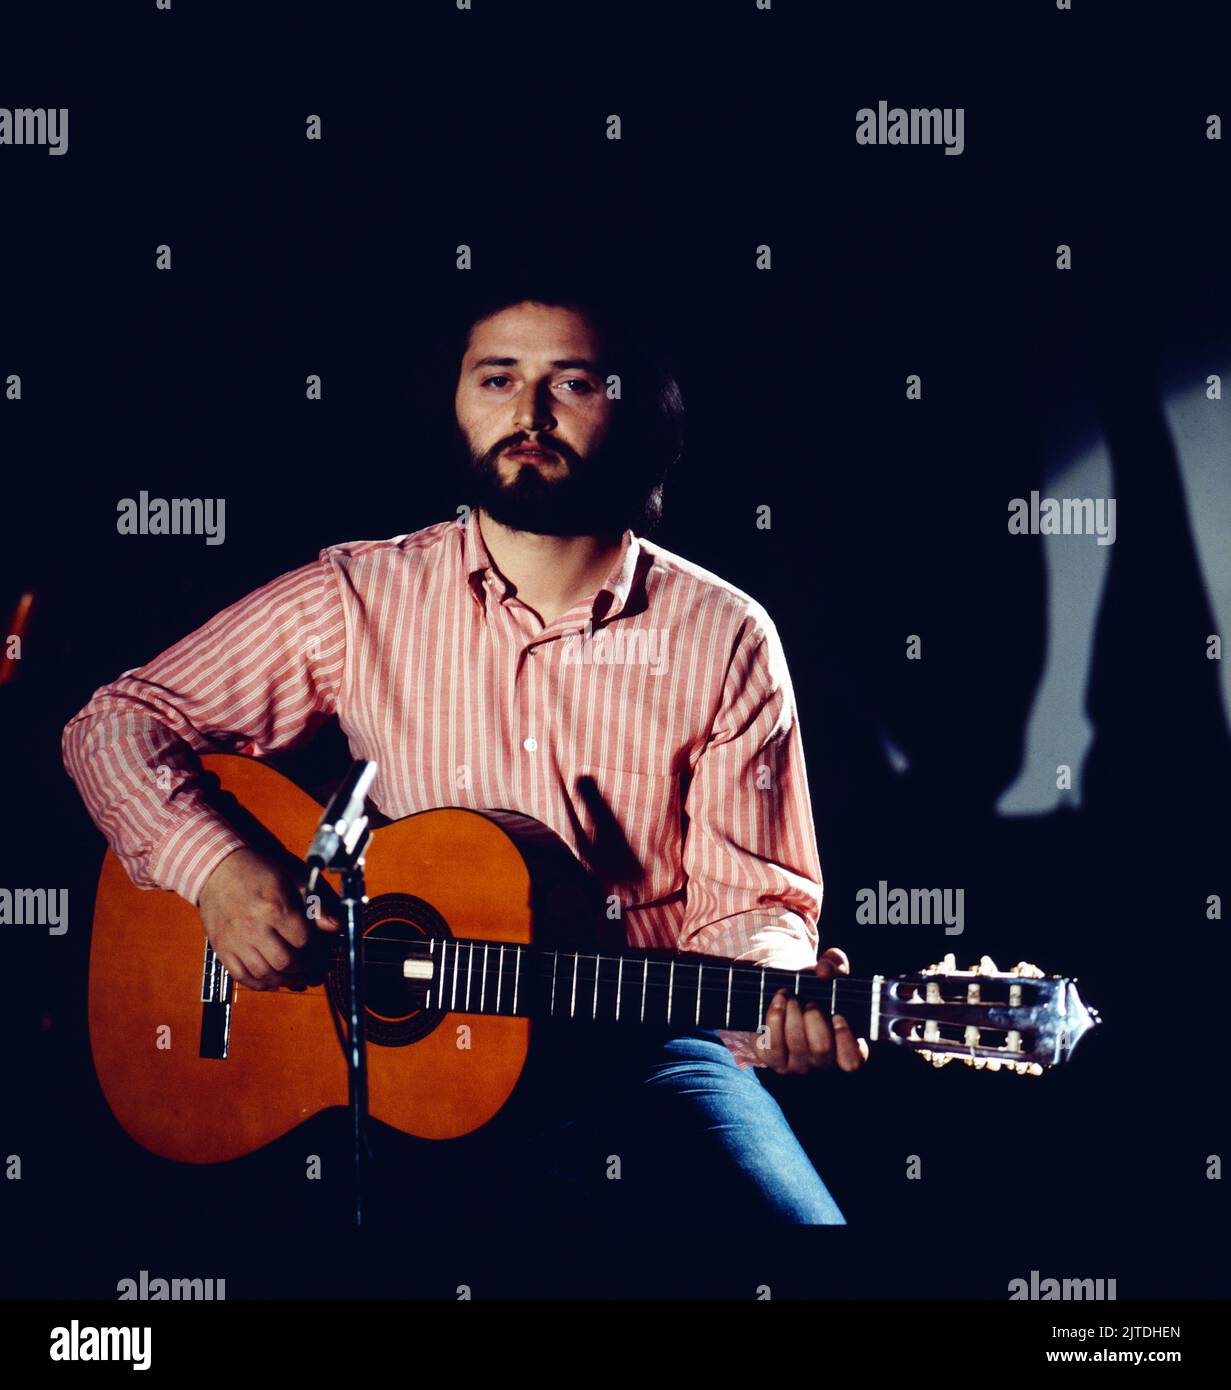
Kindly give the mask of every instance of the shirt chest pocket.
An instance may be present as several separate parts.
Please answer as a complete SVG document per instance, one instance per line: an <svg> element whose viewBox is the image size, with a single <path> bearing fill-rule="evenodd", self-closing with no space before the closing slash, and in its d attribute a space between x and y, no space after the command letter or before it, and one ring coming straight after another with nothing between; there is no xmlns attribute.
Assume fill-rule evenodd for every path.
<svg viewBox="0 0 1231 1390"><path fill-rule="evenodd" d="M591 846L590 867L603 883L619 888L628 905L654 901L683 888L681 802L679 774L646 767L615 767L580 763L573 776L573 795Z"/></svg>

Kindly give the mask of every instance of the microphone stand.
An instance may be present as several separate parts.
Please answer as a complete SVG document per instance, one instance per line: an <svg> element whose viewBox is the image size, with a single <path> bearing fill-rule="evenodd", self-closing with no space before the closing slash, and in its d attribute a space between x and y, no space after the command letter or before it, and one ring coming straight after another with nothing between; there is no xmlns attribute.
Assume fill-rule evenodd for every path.
<svg viewBox="0 0 1231 1390"><path fill-rule="evenodd" d="M312 893L322 868L341 872L340 900L344 908L347 949L347 1002L348 1024L346 1053L354 1158L355 1226L361 1228L364 1222L367 1168L370 1157L367 1134L368 1100L365 1018L360 950L360 913L366 899L363 852L371 836L365 811L366 792L378 769L375 762L357 762L325 813L307 860L310 869L307 892Z"/></svg>

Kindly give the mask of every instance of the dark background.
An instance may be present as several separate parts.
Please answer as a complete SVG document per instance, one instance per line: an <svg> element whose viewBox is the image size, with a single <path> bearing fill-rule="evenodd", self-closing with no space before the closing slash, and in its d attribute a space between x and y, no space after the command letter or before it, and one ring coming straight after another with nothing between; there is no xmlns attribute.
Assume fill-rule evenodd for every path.
<svg viewBox="0 0 1231 1390"><path fill-rule="evenodd" d="M1225 1152L1225 924L1205 920L1206 894L1227 894L1229 739L1204 635L1216 630L1194 554L1154 367L1162 352L1188 348L1213 372L1228 360L1228 143L1205 140L1205 115L1231 116L1224 27L1210 6L1018 5L790 4L619 5L210 6L177 2L169 15L144 6L57 5L41 31L19 18L0 50L0 102L70 109L69 155L0 147L0 379L19 371L25 399L0 402L4 529L0 609L32 589L37 607L16 678L0 689L1 883L68 886L70 933L3 927L6 1032L0 1154L22 1154L23 1180L0 1183L7 1294L101 1297L136 1273L226 1276L229 1297L414 1292L450 1297L459 1280L503 1294L794 1293L809 1296L1002 1298L1015 1276L1117 1277L1120 1298L1226 1296L1224 1184L1206 1180L1206 1155ZM103 846L59 763L59 731L92 692L259 584L341 540L398 534L451 516L438 422L415 399L436 329L462 291L453 256L465 241L484 281L528 257L586 259L599 278L652 305L678 349L689 416L689 452L670 481L659 543L720 574L766 604L783 637L796 689L826 881L821 943L844 946L858 974L916 969L951 949L1075 976L1107 1020L1069 1066L1037 1079L990 1075L879 1050L859 1077L819 1075L775 1086L852 1226L736 1240L716 1218L710 1254L550 1236L516 1252L476 1236L433 1250L416 1239L411 1185L377 1236L357 1247L345 1237L345 1182L303 1182L303 1134L225 1169L182 1169L139 1150L113 1121L94 1080L85 1028L88 910ZM1007 535L1006 502L1044 484L1043 438L1073 401L1096 410L1112 451L1119 515L1085 711L1097 729L1079 808L1017 820L995 816L996 797L1015 778L1046 635L1041 541ZM854 893L879 881L966 888L967 931L856 926ZM964 106L966 152L855 145L854 111L884 98L893 106ZM116 502L145 488L154 496L226 497L226 542L116 534ZM339 1113L312 1122L314 1150L341 1154L346 1124ZM324 401L304 401L306 373L324 375ZM324 141L303 140L307 113L323 115ZM157 243L172 244L173 272L153 270ZM1054 269L1057 243L1074 246L1075 270ZM904 660L906 634L923 636L924 661ZM923 375L923 401L904 399L907 373ZM773 272L753 268L759 243L773 246ZM904 1180L907 1154L923 1159L923 1181ZM611 112L622 115L623 140L603 138ZM890 770L886 734L910 762Z"/></svg>

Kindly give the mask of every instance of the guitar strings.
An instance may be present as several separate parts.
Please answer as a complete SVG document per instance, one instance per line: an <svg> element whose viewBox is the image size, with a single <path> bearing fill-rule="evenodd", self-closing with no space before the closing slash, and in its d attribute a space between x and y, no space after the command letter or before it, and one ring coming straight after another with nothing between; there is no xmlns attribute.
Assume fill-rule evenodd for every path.
<svg viewBox="0 0 1231 1390"><path fill-rule="evenodd" d="M763 997L767 1006L776 991L790 986L782 983L762 991L759 980L733 981L730 991L722 981L709 982L702 979L700 993L704 1000L751 1002L754 998ZM876 988L871 981L839 977L837 1000L848 1005L869 1004ZM832 994L832 980L806 974L801 976L799 989L808 993L824 994L823 986L829 986ZM696 999L698 991L696 981L676 981L675 990L682 1007L686 1001ZM594 975L578 975L577 992L594 996ZM639 987L635 971L622 982L625 993L635 998ZM599 980L599 990L605 1000L621 983L607 978ZM556 979L557 990L571 993L573 984L571 972ZM660 1001L668 983L660 978L649 980L656 999ZM446 968L445 990L452 992L453 971ZM459 988L464 989L466 972L463 966L456 977ZM511 987L512 973L506 968L499 977ZM550 981L550 974L537 976L540 985ZM815 991L806 987L810 979L817 983ZM427 981L411 981L416 985L426 985ZM471 981L472 994L478 986ZM489 976L488 993L493 988ZM781 972L790 976L795 972Z"/></svg>
<svg viewBox="0 0 1231 1390"><path fill-rule="evenodd" d="M832 999L837 978L836 1001L848 1007L867 1006L879 986L872 980L849 976L821 977L806 968L798 972L740 962L729 963L716 958L711 967L705 961L674 961L679 977L675 983L681 1009L700 995L706 1004L729 999L744 1005L755 997L768 1002L779 989L790 988L789 983L778 983L765 990L760 974L751 973L764 968L767 982L771 974L787 981L798 974L798 993L823 997L827 985ZM540 985L552 977L545 968L557 952L515 943L485 943L453 942L457 966L446 958L444 992L452 993L452 982L464 989L463 982L476 956L483 957L481 947L499 946L529 954ZM623 958L628 966L623 982L600 977L598 987L605 1000L620 984L634 998L638 990L639 958L586 952L560 951L556 963L564 966L556 976L556 989L571 993L574 986L573 962L614 964ZM365 966L401 969L405 959L433 959L420 951L407 954L405 947L421 943L369 934L363 938L366 946L378 943L388 949L388 960L366 948L363 953ZM671 960L649 959L654 973L648 978L658 1003L668 983L662 972L670 972ZM593 1000L595 980L593 970L575 975L577 991ZM513 966L507 962L497 966L496 976L507 984L513 976ZM733 963L741 973L728 979L723 967ZM928 1001L894 999L895 1013L904 1005ZM697 979L684 973L699 966L702 971L699 991ZM1020 977L989 976L983 980L1002 979L1015 984ZM1003 1001L985 1000L980 1002L1011 1007ZM706 967L714 972L709 979L703 975ZM487 970L492 968L489 951ZM961 1000L939 1001L960 1004ZM424 981L407 982L425 986ZM938 982L948 977L936 976Z"/></svg>
<svg viewBox="0 0 1231 1390"><path fill-rule="evenodd" d="M857 977L837 976L837 988L840 995L851 996L866 995L869 999L878 987L873 981ZM731 979L730 992L733 997L763 994L760 975L742 974ZM700 986L702 994L725 998L728 993L728 984L720 966L715 964L716 978L706 979L703 974ZM804 969L799 972L799 988L823 994L823 986L833 987L834 977L822 977ZM670 962L650 961L659 974L649 976L649 985L660 993L669 983L660 972L670 970ZM371 960L365 952L364 966L402 969L403 959L423 959L423 957L400 957L395 960ZM697 994L696 977L677 977L675 987L681 996ZM571 965L567 964L556 976L557 988L571 989L573 980ZM629 991L635 991L640 974L635 965L625 973L623 984ZM507 981L513 977L513 969L507 962L494 972L489 958L487 972ZM766 981L773 975L785 980L793 978L797 972L768 967L765 974ZM594 972L577 973L578 988L584 985L593 993ZM540 979L551 979L551 973L543 968L549 957L540 954L535 961ZM610 991L620 983L609 974L599 979L599 990ZM459 981L465 978L470 961L462 955L456 974ZM607 963L619 961L617 956L583 956L582 961L600 959ZM453 964L446 962L445 975L450 981L454 975ZM677 963L677 971L693 968L693 962ZM738 962L742 971L751 971L759 968ZM771 986L773 990L788 988L788 984L781 983ZM567 953L566 962L571 962L573 953ZM410 981L424 985L426 981Z"/></svg>
<svg viewBox="0 0 1231 1390"><path fill-rule="evenodd" d="M771 999L779 989L791 989L789 982L798 972L766 966L764 980L777 976L780 982L763 989L761 976L750 973L761 968L737 962L742 973L728 981L716 958L713 978L701 977L700 994L706 1001L729 998L743 1002L756 996ZM849 1005L868 1003L877 989L876 982L858 977L837 976L837 999ZM637 994L639 975L635 958L623 957L632 963L623 980L600 976L598 987L605 997L621 986L631 995ZM827 985L832 996L835 977L821 977L805 969L798 973L798 992L822 997ZM454 971L451 961L445 964L446 990L450 989L454 977L463 989L464 981L470 971L471 958L459 952L457 958L465 962ZM661 972L670 970L671 961L651 960L657 974L650 975L648 982L658 998L669 985ZM570 965L574 952L563 954L564 968L556 974L557 990L572 992L575 977ZM368 951L364 952L364 967L401 970L404 960L426 957L398 955L394 960L373 959ZM698 997L697 979L681 973L674 986L682 1001ZM545 969L551 954L539 951L534 954L533 966L537 966L537 975L526 974L542 983L551 980L551 973ZM490 958L486 973L481 965L479 975L491 975L509 985L514 977L513 967L507 962L492 973ZM593 996L595 984L594 972L576 973L576 988ZM622 957L581 954L580 961L618 962ZM924 1000L894 999L895 1009L905 1004L928 1002ZM675 962L679 973L692 968L696 962ZM983 1004L1013 1007L1005 1001L981 1000ZM937 1002L961 1004L963 1000L951 999ZM421 979L407 984L426 985Z"/></svg>
<svg viewBox="0 0 1231 1390"><path fill-rule="evenodd" d="M711 963L704 960L649 958L651 970L686 971L698 968L721 972L732 964L740 973L733 977L735 985L747 984L756 992L759 987L759 971L782 976L799 976L801 981L814 980L821 984L831 983L834 977L817 976L808 966L796 971L774 966L761 967L749 962L730 962L716 956ZM497 958L502 944L508 952L519 951L528 955L540 968L557 954L556 950L516 943L458 941L452 943L456 959L470 961L483 956L485 948L495 947ZM438 958L420 951L407 954L404 947L420 944L392 937L368 935L363 939L366 944L379 943L391 947L386 959L366 948L363 953L365 964L401 968L406 959L433 960ZM557 957L564 967L561 978L572 973L572 961L612 964L624 959L632 978L645 957L621 956L617 951L609 954L560 950ZM1041 983L1036 976L986 975L960 981L958 989L971 982ZM876 984L869 978L838 975L839 988L861 986L872 992ZM925 976L915 983L940 982L954 977L939 974ZM702 985L725 992L726 984L722 980ZM882 983L913 978L909 972L904 976L886 976ZM498 968L507 974L513 967L507 963ZM580 977L594 983L591 973ZM489 950L487 969L491 970L491 954ZM446 963L446 970L452 971L452 960Z"/></svg>
<svg viewBox="0 0 1231 1390"><path fill-rule="evenodd" d="M700 980L701 994L723 997L751 996L790 988L796 972L780 971L770 968L764 977L767 982L776 975L780 982L762 988L761 978L734 977L728 986L726 979ZM877 985L871 980L842 976L837 978L837 993L847 997L865 996L869 998L877 991ZM622 981L607 972L599 977L598 988L607 992L620 986L630 991L638 989L643 976L636 969L625 973ZM833 991L833 977L821 977L809 972L800 972L797 990L821 994L826 986ZM678 973L673 986L680 995L696 995L698 987L696 977L681 977ZM571 968L556 974L557 988L572 989L574 976ZM648 985L658 993L670 986L668 980L661 974L649 976ZM584 984L592 993L596 976L591 972L578 972L576 978L578 989ZM487 970L487 975L508 981L515 977L508 965L497 971ZM374 968L401 969L401 962L367 961L363 964ZM552 972L540 970L534 978L550 981ZM458 980L465 979L467 966L461 965L457 972ZM447 965L444 977L451 980L455 975L452 967ZM426 984L422 979L407 983ZM982 1000L989 1003L1006 1001Z"/></svg>
<svg viewBox="0 0 1231 1390"><path fill-rule="evenodd" d="M832 986L834 977L821 977L808 970L796 972L767 967L763 977L768 980L772 974L788 980L798 974L801 987L811 981L815 987ZM731 992L761 993L761 975L741 974L731 978ZM837 976L838 990L848 992L854 989L872 994L876 987L873 981L857 977ZM713 970L723 978L706 979L702 974L701 989L725 996L728 990L724 969L716 963ZM696 977L681 977L681 972L695 968L692 962L676 962L677 973L676 988L682 992L696 993ZM651 961L651 966L660 973L650 975L649 982L655 989L666 988L667 982L661 972L670 972L670 962ZM400 957L394 960L370 959L365 951L364 966L402 969L404 959L424 959L424 957ZM557 972L557 985L571 988L573 953L567 953L565 968ZM495 970L489 957L487 973L512 979L513 967L507 962ZM635 964L625 972L624 981L628 988L634 988L642 973ZM540 977L550 978L550 972L543 969L549 958L540 954L535 961ZM582 960L599 960L612 965L621 958L616 956L583 956ZM577 973L578 984L585 982L593 989L594 972ZM608 974L599 979L600 988L615 988L618 982ZM463 954L457 972L459 980L467 973L469 961ZM445 975L451 979L454 972L452 962L446 962ZM752 971L760 968L738 963L742 971ZM775 989L787 987L780 983ZM480 965L479 974L485 973Z"/></svg>

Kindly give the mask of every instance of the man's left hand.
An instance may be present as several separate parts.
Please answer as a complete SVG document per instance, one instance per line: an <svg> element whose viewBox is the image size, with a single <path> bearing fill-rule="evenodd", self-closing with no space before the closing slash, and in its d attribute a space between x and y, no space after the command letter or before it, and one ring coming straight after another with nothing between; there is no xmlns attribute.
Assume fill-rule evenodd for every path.
<svg viewBox="0 0 1231 1390"><path fill-rule="evenodd" d="M830 1069L836 1064L841 1071L857 1071L869 1057L868 1041L856 1037L845 1019L836 1013L830 1021L814 1002L802 1007L799 998L781 989L771 1001L766 1013L765 1028L758 1037L757 1046L762 1049L765 1063L778 1074L800 1074L816 1069ZM819 957L814 970L823 980L850 973L849 959L841 949L831 947Z"/></svg>

